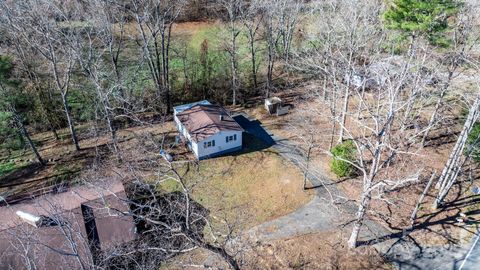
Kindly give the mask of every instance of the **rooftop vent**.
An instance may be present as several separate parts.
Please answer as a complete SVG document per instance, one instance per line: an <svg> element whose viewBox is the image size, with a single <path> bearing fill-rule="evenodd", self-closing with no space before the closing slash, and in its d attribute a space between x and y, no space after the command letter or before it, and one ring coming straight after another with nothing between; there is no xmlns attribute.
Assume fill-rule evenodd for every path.
<svg viewBox="0 0 480 270"><path fill-rule="evenodd" d="M224 120L224 116L223 115L219 115L219 120L222 121Z"/></svg>
<svg viewBox="0 0 480 270"><path fill-rule="evenodd" d="M39 216L34 215L26 212L21 211L17 211L16 214L18 216L24 221L29 224L37 228L42 227L56 226L62 223L52 219L52 218L43 215Z"/></svg>
<svg viewBox="0 0 480 270"><path fill-rule="evenodd" d="M18 216L27 223L37 228L41 226L42 222L42 218L38 216L36 216L32 214L21 211L17 211L16 214Z"/></svg>

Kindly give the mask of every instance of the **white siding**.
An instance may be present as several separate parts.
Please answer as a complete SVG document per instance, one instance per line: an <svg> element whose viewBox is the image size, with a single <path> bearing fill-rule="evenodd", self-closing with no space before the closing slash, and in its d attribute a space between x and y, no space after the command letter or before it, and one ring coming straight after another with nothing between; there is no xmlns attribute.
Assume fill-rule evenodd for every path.
<svg viewBox="0 0 480 270"><path fill-rule="evenodd" d="M197 143L196 143L192 140L190 135L188 132L180 122L176 116L174 116L174 120L176 124L178 130L181 135L188 141L190 145L190 149L194 152L195 155L198 159L198 148Z"/></svg>
<svg viewBox="0 0 480 270"><path fill-rule="evenodd" d="M174 114L174 120L176 124L177 128L179 132L186 140L190 142L190 146L192 151L198 159L199 158L206 157L227 151L231 149L238 148L242 146L242 131L222 131L212 136L197 143L192 140L190 135ZM208 142L214 140L215 140L215 146L204 148L204 142ZM232 141L226 142L226 137L236 135L236 140Z"/></svg>
<svg viewBox="0 0 480 270"><path fill-rule="evenodd" d="M197 150L197 157L200 158L212 155L215 155L231 149L238 148L242 146L242 131L222 131L208 138L201 141L196 144ZM215 146L205 148L203 143L207 142L212 141L215 140ZM236 135L236 140L232 141L226 142L226 137Z"/></svg>
<svg viewBox="0 0 480 270"><path fill-rule="evenodd" d="M196 142L192 141L190 141L191 143L191 149L197 158L199 157L198 154L198 144Z"/></svg>

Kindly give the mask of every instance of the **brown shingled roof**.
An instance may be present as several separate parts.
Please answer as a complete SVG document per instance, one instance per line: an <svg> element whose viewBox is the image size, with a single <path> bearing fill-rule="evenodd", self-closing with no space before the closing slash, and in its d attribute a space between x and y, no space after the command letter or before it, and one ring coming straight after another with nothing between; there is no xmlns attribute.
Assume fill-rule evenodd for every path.
<svg viewBox="0 0 480 270"><path fill-rule="evenodd" d="M231 117L223 107L216 105L197 105L176 115L178 119L187 130L194 141L199 142L221 131L244 131L242 127Z"/></svg>

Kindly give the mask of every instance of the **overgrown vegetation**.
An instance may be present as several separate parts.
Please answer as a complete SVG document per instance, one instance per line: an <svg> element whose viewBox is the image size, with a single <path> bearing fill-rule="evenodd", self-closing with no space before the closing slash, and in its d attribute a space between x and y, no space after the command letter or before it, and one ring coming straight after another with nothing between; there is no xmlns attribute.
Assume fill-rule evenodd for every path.
<svg viewBox="0 0 480 270"><path fill-rule="evenodd" d="M11 161L11 162L4 163L0 163L0 177L1 177L8 174L13 171L21 167L22 166L18 166L15 162Z"/></svg>
<svg viewBox="0 0 480 270"><path fill-rule="evenodd" d="M333 156L330 167L333 173L339 177L346 177L351 176L355 173L355 168L352 163L355 162L356 156L356 147L351 139L341 143L332 148L331 152Z"/></svg>

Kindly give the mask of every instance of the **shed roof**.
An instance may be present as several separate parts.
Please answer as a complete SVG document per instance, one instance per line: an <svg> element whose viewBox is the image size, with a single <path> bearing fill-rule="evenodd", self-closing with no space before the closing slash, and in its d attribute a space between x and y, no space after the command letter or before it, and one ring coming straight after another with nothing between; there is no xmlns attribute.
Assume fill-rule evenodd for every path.
<svg viewBox="0 0 480 270"><path fill-rule="evenodd" d="M231 117L223 107L216 105L196 105L189 109L177 114L178 119L189 133L191 137L195 142L199 142L221 131L244 131L242 127Z"/></svg>
<svg viewBox="0 0 480 270"><path fill-rule="evenodd" d="M28 253L32 255L31 259L38 269L80 269L79 260L88 263L91 255L87 241L86 219L81 209L82 205L91 207L99 239L100 249L104 251L132 240L136 237L134 233L135 226L132 218L120 213L130 211L125 201L127 198L122 183L118 181L107 181L105 182L75 187L66 192L46 195L27 202L8 206L0 207L0 260L5 268L24 269L26 263L24 255L19 247L29 247ZM58 225L34 227L21 220L15 213L18 209L38 216L43 215L63 222L67 225ZM79 258L71 255L73 242L78 252ZM64 232L68 230L68 236Z"/></svg>

